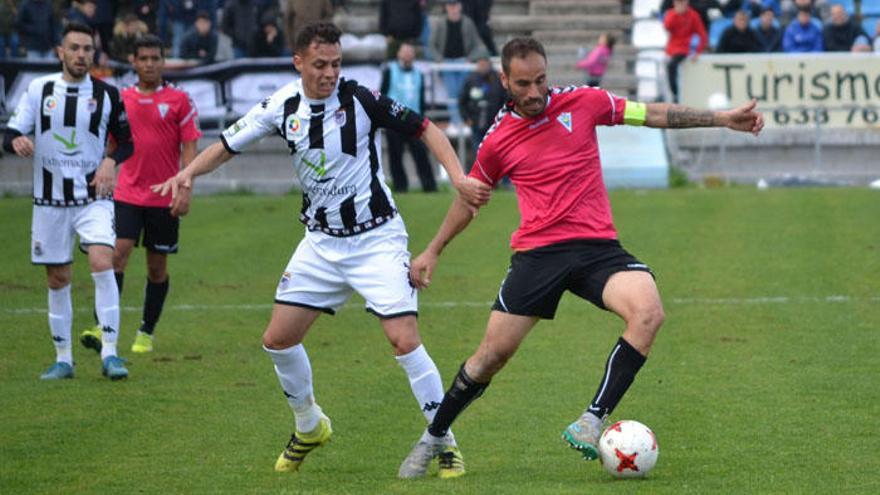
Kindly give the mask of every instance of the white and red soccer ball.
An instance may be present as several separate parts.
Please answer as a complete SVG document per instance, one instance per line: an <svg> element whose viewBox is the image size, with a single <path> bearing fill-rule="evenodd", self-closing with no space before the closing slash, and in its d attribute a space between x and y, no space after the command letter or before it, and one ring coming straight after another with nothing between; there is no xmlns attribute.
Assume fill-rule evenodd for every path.
<svg viewBox="0 0 880 495"><path fill-rule="evenodd" d="M646 476L656 464L659 448L654 433L646 426L639 422L631 420L622 420L615 423L605 430L599 439L599 451L601 464L612 476L620 478L633 478Z"/></svg>

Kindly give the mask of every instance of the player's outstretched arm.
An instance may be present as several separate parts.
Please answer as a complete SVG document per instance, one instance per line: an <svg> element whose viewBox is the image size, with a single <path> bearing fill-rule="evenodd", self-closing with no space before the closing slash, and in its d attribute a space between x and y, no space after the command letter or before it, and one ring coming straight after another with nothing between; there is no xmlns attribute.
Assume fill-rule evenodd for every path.
<svg viewBox="0 0 880 495"><path fill-rule="evenodd" d="M173 177L163 183L150 186L152 191L164 196L170 192L172 196L171 205L173 215L184 214L183 208L184 206L181 202L180 190L185 189L187 195L192 188L193 179L198 176L206 174L214 170L234 156L228 152L221 142L217 142L209 146L195 157L190 164Z"/></svg>
<svg viewBox="0 0 880 495"><path fill-rule="evenodd" d="M428 287L439 257L443 250L452 240L456 236L467 227L474 217L469 205L459 196L452 203L437 233L423 252L412 261L410 268L410 278L413 285L418 289L423 289Z"/></svg>
<svg viewBox="0 0 880 495"><path fill-rule="evenodd" d="M757 103L755 99L737 108L725 111L716 111L697 109L683 105L664 103L650 103L646 105L645 125L649 127L662 128L726 127L733 130L744 132L749 132L757 136L761 131L764 125L763 115L755 109Z"/></svg>
<svg viewBox="0 0 880 495"><path fill-rule="evenodd" d="M467 177L464 173L455 151L444 134L433 122L429 122L427 127L422 135L422 139L431 152L446 170L451 182L469 207L471 212L474 216L479 208L487 203L491 196L491 187L477 180Z"/></svg>

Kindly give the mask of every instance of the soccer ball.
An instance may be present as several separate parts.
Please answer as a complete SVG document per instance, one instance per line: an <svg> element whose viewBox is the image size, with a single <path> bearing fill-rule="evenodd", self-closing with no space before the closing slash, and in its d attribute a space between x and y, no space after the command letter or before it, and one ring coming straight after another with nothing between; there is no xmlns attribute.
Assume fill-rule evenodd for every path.
<svg viewBox="0 0 880 495"><path fill-rule="evenodd" d="M656 464L659 450L655 435L648 427L639 422L631 420L622 420L615 423L605 430L599 439L599 451L601 464L613 477L624 478L645 477Z"/></svg>

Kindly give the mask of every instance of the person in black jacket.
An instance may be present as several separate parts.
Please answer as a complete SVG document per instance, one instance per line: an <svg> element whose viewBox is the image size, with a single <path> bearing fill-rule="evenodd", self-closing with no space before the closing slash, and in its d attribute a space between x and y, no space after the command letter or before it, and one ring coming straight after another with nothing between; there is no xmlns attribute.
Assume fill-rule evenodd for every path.
<svg viewBox="0 0 880 495"><path fill-rule="evenodd" d="M772 7L766 7L761 13L759 22L754 31L759 44L759 51L767 53L781 51L783 33L776 20L776 16Z"/></svg>
<svg viewBox="0 0 880 495"><path fill-rule="evenodd" d="M204 64L210 64L215 62L218 45L218 37L213 28L210 15L204 11L199 11L193 28L188 31L181 43L180 57L184 59L195 59Z"/></svg>
<svg viewBox="0 0 880 495"><path fill-rule="evenodd" d="M386 58L390 60L395 58L403 40L414 40L419 38L422 32L423 24L423 8L421 0L382 0L380 4L379 19L379 32L386 37L387 43Z"/></svg>
<svg viewBox="0 0 880 495"><path fill-rule="evenodd" d="M277 24L271 12L267 12L267 14L263 16L260 29L254 32L249 55L252 57L279 57L283 55L285 47L284 36Z"/></svg>
<svg viewBox="0 0 880 495"><path fill-rule="evenodd" d="M53 50L59 40L58 31L52 4L49 0L24 0L19 7L16 19L16 24L19 30L20 44L25 49L27 58L33 60L55 60L55 54Z"/></svg>
<svg viewBox="0 0 880 495"><path fill-rule="evenodd" d="M870 39L860 26L852 21L843 6L839 4L834 4L831 8L831 21L823 27L824 50L830 52L846 52L850 51L855 41L860 35Z"/></svg>
<svg viewBox="0 0 880 495"><path fill-rule="evenodd" d="M467 78L459 95L459 106L466 122L470 125L471 131L472 151L475 156L478 147L489 128L493 123L496 115L507 99L507 95L500 81L498 72L494 70L488 56L483 56L478 59L476 68ZM466 160L468 171L473 160Z"/></svg>
<svg viewBox="0 0 880 495"><path fill-rule="evenodd" d="M250 0L226 0L223 9L223 16L221 26L221 30L232 39L234 52L237 59L246 56L251 50L251 44L258 33L258 7Z"/></svg>
<svg viewBox="0 0 880 495"><path fill-rule="evenodd" d="M497 55L497 50L493 38L492 31L488 24L491 9L492 9L493 0L462 0L463 13L472 19L476 25L481 38L486 47L493 56Z"/></svg>
<svg viewBox="0 0 880 495"><path fill-rule="evenodd" d="M749 16L746 11L740 10L735 15L733 25L729 26L722 34L716 50L719 53L751 53L761 51L761 47L760 42L754 32L749 25Z"/></svg>

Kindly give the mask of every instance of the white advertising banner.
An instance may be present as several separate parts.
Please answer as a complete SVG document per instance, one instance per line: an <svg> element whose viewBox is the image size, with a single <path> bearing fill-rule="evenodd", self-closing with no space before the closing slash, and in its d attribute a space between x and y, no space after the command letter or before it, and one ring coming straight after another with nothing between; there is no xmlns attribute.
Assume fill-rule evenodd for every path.
<svg viewBox="0 0 880 495"><path fill-rule="evenodd" d="M821 126L839 128L880 128L880 54L822 53L800 54L779 54L703 55L695 62L688 60L680 65L680 103L697 107L719 106L726 102L735 106L754 98L765 112L766 126L773 127Z"/></svg>

